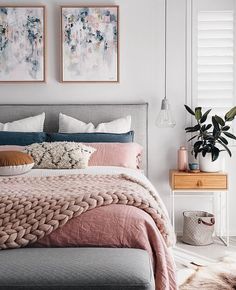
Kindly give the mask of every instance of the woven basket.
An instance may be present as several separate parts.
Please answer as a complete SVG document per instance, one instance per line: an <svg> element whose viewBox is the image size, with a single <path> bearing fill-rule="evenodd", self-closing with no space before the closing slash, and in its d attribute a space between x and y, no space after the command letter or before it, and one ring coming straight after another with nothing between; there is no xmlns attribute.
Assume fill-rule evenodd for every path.
<svg viewBox="0 0 236 290"><path fill-rule="evenodd" d="M214 215L203 211L187 211L183 212L184 219L183 236L183 242L192 245L199 246L204 245L208 245L213 243L213 237L215 220Z"/></svg>

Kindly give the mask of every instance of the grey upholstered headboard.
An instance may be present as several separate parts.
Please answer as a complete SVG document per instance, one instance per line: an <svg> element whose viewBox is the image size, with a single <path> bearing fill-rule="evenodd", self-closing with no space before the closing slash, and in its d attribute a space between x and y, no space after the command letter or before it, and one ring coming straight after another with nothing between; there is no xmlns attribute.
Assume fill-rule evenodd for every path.
<svg viewBox="0 0 236 290"><path fill-rule="evenodd" d="M107 122L117 118L123 117L129 115L132 117L132 128L135 132L135 141L143 146L144 150L143 163L143 167L147 174L148 170L148 155L147 157L148 149L148 103L142 103L140 104L57 104L37 105L23 105L19 104L11 105L0 105L0 122L4 123L24 118L45 112L46 114L45 126L44 131L49 132L58 132L58 116L60 112L79 119L85 122L91 121L96 125L101 122Z"/></svg>

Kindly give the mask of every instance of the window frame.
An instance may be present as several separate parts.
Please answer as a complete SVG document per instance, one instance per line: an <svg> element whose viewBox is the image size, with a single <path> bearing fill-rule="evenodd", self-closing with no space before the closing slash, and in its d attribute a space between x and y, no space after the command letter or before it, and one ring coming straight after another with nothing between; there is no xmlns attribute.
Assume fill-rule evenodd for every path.
<svg viewBox="0 0 236 290"><path fill-rule="evenodd" d="M185 70L185 81L186 79L185 100L186 104L191 107L196 107L196 100L194 96L195 88L194 79L196 79L196 72L197 70L193 67L197 68L197 60L192 56L196 55L196 49L194 46L194 34L193 32L195 28L197 30L197 15L194 10L193 2L199 0L186 0L186 25L185 29L186 37L185 41L186 49L186 54L185 63L186 61ZM235 51L234 56L235 67L234 72L234 106L236 106L236 53ZM234 47L236 52L236 1L234 1L234 31L235 35L234 40ZM186 125L189 124L193 125L193 118L186 111ZM229 145L229 147L236 147L236 142L234 139ZM236 120L234 120L233 129L233 133L236 134ZM186 141L188 138L190 136L186 136Z"/></svg>

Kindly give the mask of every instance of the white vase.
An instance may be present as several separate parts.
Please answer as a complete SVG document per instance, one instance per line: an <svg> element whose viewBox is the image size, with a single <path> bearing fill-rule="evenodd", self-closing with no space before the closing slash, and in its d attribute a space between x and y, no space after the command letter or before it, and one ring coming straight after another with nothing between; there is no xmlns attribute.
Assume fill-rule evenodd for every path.
<svg viewBox="0 0 236 290"><path fill-rule="evenodd" d="M212 161L212 157L211 153L207 153L205 157L204 158L200 152L199 157L199 161L200 171L207 172L218 172L222 170L222 163L223 159L220 153L219 157L214 161Z"/></svg>

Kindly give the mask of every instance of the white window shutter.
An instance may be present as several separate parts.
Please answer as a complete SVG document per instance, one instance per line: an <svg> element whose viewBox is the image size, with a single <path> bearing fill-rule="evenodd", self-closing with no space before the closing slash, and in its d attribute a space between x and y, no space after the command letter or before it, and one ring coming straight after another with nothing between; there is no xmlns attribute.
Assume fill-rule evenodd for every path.
<svg viewBox="0 0 236 290"><path fill-rule="evenodd" d="M195 70L194 88L195 101L196 106L201 106L205 109L213 108L213 114L224 116L225 112L231 108L235 103L235 49L236 51L234 36L235 38L234 23L234 11L198 11L197 20L197 27L195 30L197 34L195 50L195 64L197 67Z"/></svg>

